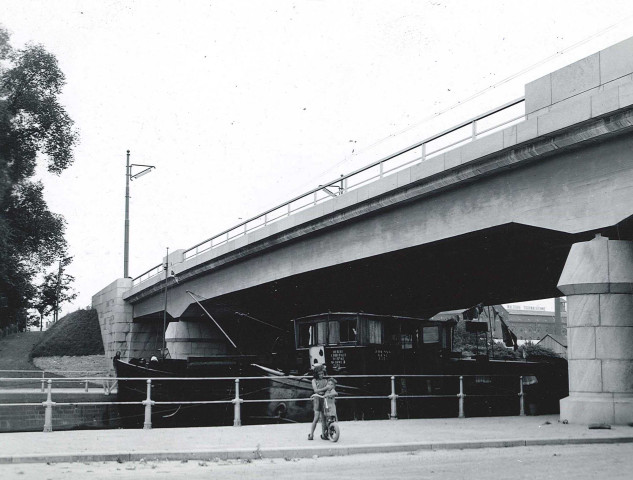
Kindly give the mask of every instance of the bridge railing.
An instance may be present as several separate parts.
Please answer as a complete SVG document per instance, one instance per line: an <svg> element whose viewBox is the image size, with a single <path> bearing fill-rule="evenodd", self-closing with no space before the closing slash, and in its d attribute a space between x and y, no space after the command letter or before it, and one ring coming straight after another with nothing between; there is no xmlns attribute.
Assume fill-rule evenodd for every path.
<svg viewBox="0 0 633 480"><path fill-rule="evenodd" d="M525 116L524 98L519 98L432 136L348 174L344 175L289 200L199 243L184 251L184 260L188 260L221 245L301 211L398 172L413 165L427 160L524 120ZM133 286L160 274L164 270L161 263L133 279Z"/></svg>
<svg viewBox="0 0 633 480"><path fill-rule="evenodd" d="M152 429L152 410L154 406L211 405L233 405L233 426L241 426L241 404L273 403L279 406L293 403L309 402L312 397L286 397L248 398L251 392L243 392L240 386L249 381L266 381L277 382L287 380L292 387L294 382L303 383L303 389L310 389L311 377L279 376L239 377L172 377L150 378L146 377L116 378L123 389L126 381L146 383L146 396L142 401L53 402L53 385L69 381L86 382L86 392L88 383L112 383L112 377L76 378L50 378L45 380L47 387L47 399L43 402L0 403L0 408L25 407L45 407L43 432L52 431L54 408L58 407L105 406L137 405L144 407L144 429ZM525 402L524 385L535 383L535 377L514 375L351 375L345 376L333 375L339 382L338 388L345 388L345 382L351 379L377 380L376 391L362 391L363 394L348 394L336 397L336 402L359 400L389 400L389 407L384 409L389 419L398 419L398 399L457 399L457 411L453 413L459 418L465 418L465 403L467 399L483 399L500 398L518 402L519 415L525 415ZM232 382L234 386L231 397L217 400L187 400L157 401L152 398L152 387L157 384L174 381L185 382ZM408 393L406 382L409 378L428 381L436 380L457 382L457 385L438 393ZM6 383L21 380L25 382L39 382L38 378L0 378L0 392ZM497 386L482 393L475 387L482 385L491 385L500 379L502 387ZM260 384L256 392L262 392ZM63 392L64 388L58 388L57 392ZM474 390L467 391L466 385Z"/></svg>

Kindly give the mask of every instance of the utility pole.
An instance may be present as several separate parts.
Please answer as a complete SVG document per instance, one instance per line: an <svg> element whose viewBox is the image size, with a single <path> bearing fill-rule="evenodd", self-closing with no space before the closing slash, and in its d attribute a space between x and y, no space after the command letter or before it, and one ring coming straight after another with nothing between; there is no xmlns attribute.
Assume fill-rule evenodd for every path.
<svg viewBox="0 0 633 480"><path fill-rule="evenodd" d="M125 207L125 218L124 241L124 278L128 278L129 256L129 192L130 170L130 150L127 150L126 175L125 174L126 180Z"/></svg>
<svg viewBox="0 0 633 480"><path fill-rule="evenodd" d="M165 266L164 264L165 274L164 297L164 303L163 326L163 340L162 355L162 359L165 359L166 351L166 339L167 317L167 287L169 275L169 247L167 247L166 251Z"/></svg>
<svg viewBox="0 0 633 480"><path fill-rule="evenodd" d="M130 197L129 192L129 185L130 181L135 179L150 172L150 171L156 167L152 165L130 164L130 150L127 150L126 171L126 184L125 207L125 217L124 240L124 278L129 278L129 227L130 223L129 216L129 201ZM144 169L136 174L132 174L132 167L143 167Z"/></svg>

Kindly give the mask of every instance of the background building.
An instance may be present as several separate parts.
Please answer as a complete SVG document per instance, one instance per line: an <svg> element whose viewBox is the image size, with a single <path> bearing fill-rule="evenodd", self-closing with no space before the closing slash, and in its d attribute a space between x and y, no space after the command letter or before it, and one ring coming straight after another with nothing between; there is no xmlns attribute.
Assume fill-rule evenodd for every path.
<svg viewBox="0 0 633 480"><path fill-rule="evenodd" d="M503 336L501 318L516 337L518 346L528 341L535 344L542 341L541 345L566 356L567 342L567 319L566 302L564 298L555 300L555 310L551 311L544 307L514 304L473 307L466 309L460 309L438 313L432 318L437 320L450 318L454 318L459 321L470 320L488 323L488 331L492 331L495 339L502 340Z"/></svg>
<svg viewBox="0 0 633 480"><path fill-rule="evenodd" d="M535 342L541 340L548 334L558 336L566 340L567 318L566 303L564 299L560 299L560 308L559 312L547 310L543 307L512 305L507 305L503 307L504 312L503 316L510 329L516 335L518 340L530 340ZM496 325L495 332L495 337L501 338L501 329L500 325Z"/></svg>

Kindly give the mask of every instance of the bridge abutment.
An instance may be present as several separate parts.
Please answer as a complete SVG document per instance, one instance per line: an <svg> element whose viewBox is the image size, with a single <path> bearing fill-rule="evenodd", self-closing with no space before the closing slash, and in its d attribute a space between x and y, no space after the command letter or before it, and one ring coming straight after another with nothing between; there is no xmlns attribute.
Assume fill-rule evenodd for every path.
<svg viewBox="0 0 633 480"><path fill-rule="evenodd" d="M569 377L569 396L560 402L560 418L573 423L588 424L592 423L627 424L633 421L633 242L607 239L598 235L593 241L577 243L572 246L557 287L568 297L568 318L567 322Z"/></svg>
<svg viewBox="0 0 633 480"><path fill-rule="evenodd" d="M131 288L133 282L132 278L121 278L116 280L96 294L92 298L92 307L97 311L106 358L109 362L109 368L112 369L112 364L111 360L118 350L125 357L128 353L127 336L132 325L133 309L132 305L123 300L124 293Z"/></svg>
<svg viewBox="0 0 633 480"><path fill-rule="evenodd" d="M116 280L92 297L92 307L97 310L108 368L113 369L111 360L117 351L121 352L121 357L125 359L133 357L149 357L153 355L158 355L158 350L162 345L162 323L148 321L144 322L133 322L133 305L123 299L124 294L132 287L132 278L122 278Z"/></svg>

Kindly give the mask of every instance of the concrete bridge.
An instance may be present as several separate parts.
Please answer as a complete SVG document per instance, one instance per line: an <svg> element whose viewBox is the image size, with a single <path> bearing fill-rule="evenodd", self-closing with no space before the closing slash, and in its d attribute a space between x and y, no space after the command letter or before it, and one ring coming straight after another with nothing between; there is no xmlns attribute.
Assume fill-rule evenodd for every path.
<svg viewBox="0 0 633 480"><path fill-rule="evenodd" d="M98 309L107 355L121 350L124 357L153 355L162 344L164 310L168 315L167 343L172 356L203 355L222 350L222 340L213 325L199 321L204 314L195 299L227 325L237 324L242 312L262 320L282 325L297 316L325 311L358 311L425 316L478 303L493 304L567 295L569 307L568 325L570 396L561 402L561 417L576 422L629 423L633 418L633 41L629 39L525 85L525 97L432 137L360 170L330 182L187 250L176 250L163 263L136 278L117 279L93 297L93 307Z"/></svg>

